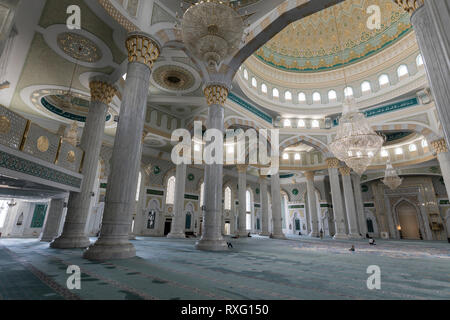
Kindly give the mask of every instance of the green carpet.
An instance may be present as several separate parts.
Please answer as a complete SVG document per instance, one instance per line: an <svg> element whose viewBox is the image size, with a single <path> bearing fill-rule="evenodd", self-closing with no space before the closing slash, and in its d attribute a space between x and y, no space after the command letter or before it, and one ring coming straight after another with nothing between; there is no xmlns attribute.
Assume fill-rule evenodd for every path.
<svg viewBox="0 0 450 320"><path fill-rule="evenodd" d="M0 299L146 299L150 300L193 299L398 299L450 299L450 244L442 242L400 241L378 241L376 246L369 246L365 240L345 241L324 240L295 237L285 241L254 237L239 239L230 239L235 247L224 253L202 252L194 249L195 239L178 240L162 238L138 238L134 242L138 257L126 260L118 260L101 263L81 259L82 250L65 250L51 249L48 244L29 239L0 239ZM68 265L78 265L81 270L81 290L68 290L66 284L68 276L66 272ZM369 276L366 272L368 265L378 265L381 269L381 290L368 290L366 283ZM348 250L353 243L357 249L354 253Z"/></svg>

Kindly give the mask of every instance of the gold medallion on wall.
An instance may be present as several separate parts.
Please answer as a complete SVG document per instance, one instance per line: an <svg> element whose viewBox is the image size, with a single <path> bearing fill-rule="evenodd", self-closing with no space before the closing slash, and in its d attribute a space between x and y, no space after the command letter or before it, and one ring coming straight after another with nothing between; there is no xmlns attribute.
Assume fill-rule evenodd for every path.
<svg viewBox="0 0 450 320"><path fill-rule="evenodd" d="M47 137L45 136L40 136L37 140L37 149L41 152L46 152L49 148L49 141Z"/></svg>
<svg viewBox="0 0 450 320"><path fill-rule="evenodd" d="M67 155L67 161L71 163L75 162L76 158L75 152L72 150L68 152Z"/></svg>
<svg viewBox="0 0 450 320"><path fill-rule="evenodd" d="M5 116L1 116L0 119L0 133L5 134L9 133L11 126L10 120Z"/></svg>

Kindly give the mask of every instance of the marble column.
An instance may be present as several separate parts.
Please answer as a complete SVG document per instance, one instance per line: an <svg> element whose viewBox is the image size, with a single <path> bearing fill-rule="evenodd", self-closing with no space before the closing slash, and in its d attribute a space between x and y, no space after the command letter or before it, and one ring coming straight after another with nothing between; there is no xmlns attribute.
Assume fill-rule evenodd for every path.
<svg viewBox="0 0 450 320"><path fill-rule="evenodd" d="M434 151L437 155L437 157L441 170L448 197L450 197L450 153L447 144L444 139L441 139L431 142L431 145ZM447 227L447 238L450 239L450 231Z"/></svg>
<svg viewBox="0 0 450 320"><path fill-rule="evenodd" d="M328 158L326 160L328 167L329 176L332 198L333 211L335 227L335 232L334 239L348 239L348 236L346 232L344 212L342 195L340 183L339 176L338 168L340 167L340 161L336 158Z"/></svg>
<svg viewBox="0 0 450 320"><path fill-rule="evenodd" d="M140 33L130 33L126 42L128 53L128 64L126 84L124 89L111 161L111 172L109 178L101 230L99 239L85 251L84 258L95 260L102 260L129 258L135 256L135 249L128 238L130 227L130 215L134 208L137 182L142 150L141 140L143 131L151 71L153 65L160 53L160 46L146 34Z"/></svg>
<svg viewBox="0 0 450 320"><path fill-rule="evenodd" d="M359 233L362 237L365 237L367 233L367 225L364 210L364 206L362 197L361 186L361 179L359 175L355 174L351 176L353 177L352 178L354 193L354 197L356 206L357 220Z"/></svg>
<svg viewBox="0 0 450 320"><path fill-rule="evenodd" d="M238 223L238 229L236 233L240 236L247 236L248 233L246 227L246 214L247 216L246 207L246 177L247 165L237 165L238 175L238 198L239 202Z"/></svg>
<svg viewBox="0 0 450 320"><path fill-rule="evenodd" d="M358 231L355 203L353 191L352 184L350 176L351 170L349 167L342 167L338 169L341 172L344 192L346 210L347 214L348 227L349 233L349 237L355 239L361 238Z"/></svg>
<svg viewBox="0 0 450 320"><path fill-rule="evenodd" d="M171 230L167 237L170 238L185 238L185 224L184 203L184 199L186 179L187 164L179 164L176 168L176 180L175 189L174 210L174 214L171 226Z"/></svg>
<svg viewBox="0 0 450 320"><path fill-rule="evenodd" d="M310 237L319 237L319 215L317 206L317 202L314 184L314 171L305 171L304 174L306 178L307 192L307 197L308 205L310 220L311 231L309 234Z"/></svg>
<svg viewBox="0 0 450 320"><path fill-rule="evenodd" d="M205 208L203 214L202 237L196 244L196 248L200 250L215 251L224 251L228 250L227 244L222 235L222 207L223 163L213 163L211 164L205 164L204 184L204 202ZM222 85L212 84L205 86L204 92L209 106L208 121L208 129L215 129L224 132L224 105L228 96L229 89ZM218 147L223 148L223 143Z"/></svg>
<svg viewBox="0 0 450 320"><path fill-rule="evenodd" d="M85 248L90 245L90 241L85 231L88 220L91 200L93 196L95 181L97 175L98 163L103 137L108 106L116 94L118 90L113 86L100 78L93 78L90 83L91 99L89 110L82 136L80 146L85 151L83 162L82 172L83 178L80 193L71 192L69 196L67 212L63 230L61 236L53 241L50 246L53 248Z"/></svg>
<svg viewBox="0 0 450 320"><path fill-rule="evenodd" d="M441 124L447 141L450 141L450 41L450 33L447 28L450 24L450 4L448 0L394 0L411 14L411 22L413 26L419 47L422 54L429 82L435 101Z"/></svg>
<svg viewBox="0 0 450 320"><path fill-rule="evenodd" d="M271 175L271 184L272 206L272 225L273 227L272 238L279 239L286 239L286 238L282 230L282 225L281 202L281 190L279 173Z"/></svg>
<svg viewBox="0 0 450 320"><path fill-rule="evenodd" d="M268 193L266 176L260 175L260 180L259 178L260 185L260 189L261 221L261 231L260 235L265 236L270 236L269 229L268 207Z"/></svg>
<svg viewBox="0 0 450 320"><path fill-rule="evenodd" d="M45 226L42 233L40 241L49 242L53 241L57 237L58 237L61 224L63 218L64 204L65 200L63 197L59 199L51 199L50 206L47 217Z"/></svg>

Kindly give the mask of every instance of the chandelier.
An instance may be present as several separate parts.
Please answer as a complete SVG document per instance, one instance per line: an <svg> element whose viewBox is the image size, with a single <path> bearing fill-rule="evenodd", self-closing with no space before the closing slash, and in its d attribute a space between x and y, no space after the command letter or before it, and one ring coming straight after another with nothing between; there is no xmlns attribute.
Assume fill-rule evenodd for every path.
<svg viewBox="0 0 450 320"><path fill-rule="evenodd" d="M375 132L371 127L365 115L361 113L357 110L355 102L353 98L348 98L344 101L343 108L343 113L338 125L335 139L329 146L334 155L340 160L346 163L346 165L354 170L357 174L362 175L367 169L372 162L374 157L380 150L384 142L384 138Z"/></svg>
<svg viewBox="0 0 450 320"><path fill-rule="evenodd" d="M216 69L220 62L232 55L238 48L242 41L244 30L244 19L232 5L231 1L226 2L218 0L205 0L198 2L190 7L184 14L181 27L182 36L184 44L191 54L200 60L206 62L211 69Z"/></svg>
<svg viewBox="0 0 450 320"><path fill-rule="evenodd" d="M403 179L398 176L397 172L393 167L389 159L386 166L385 176L382 182L392 190L394 190L398 188L401 184L403 180Z"/></svg>

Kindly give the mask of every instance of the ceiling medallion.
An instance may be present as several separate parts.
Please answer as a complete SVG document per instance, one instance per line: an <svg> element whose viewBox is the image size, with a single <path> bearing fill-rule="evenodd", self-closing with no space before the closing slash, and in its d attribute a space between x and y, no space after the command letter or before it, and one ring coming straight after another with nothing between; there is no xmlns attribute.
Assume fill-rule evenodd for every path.
<svg viewBox="0 0 450 320"><path fill-rule="evenodd" d="M185 91L191 89L195 84L195 79L193 75L186 69L179 66L169 65L164 65L154 70L153 74L153 78L156 83L161 87L168 90L175 91Z"/></svg>
<svg viewBox="0 0 450 320"><path fill-rule="evenodd" d="M389 159L386 166L385 176L382 182L392 190L394 190L398 188L401 184L403 180L403 179L398 176L397 172L393 167Z"/></svg>
<svg viewBox="0 0 450 320"><path fill-rule="evenodd" d="M91 40L85 37L74 33L66 32L58 35L57 39L57 43L59 47L64 53L77 60L88 63L94 63L98 61L102 58L102 53L98 46Z"/></svg>

